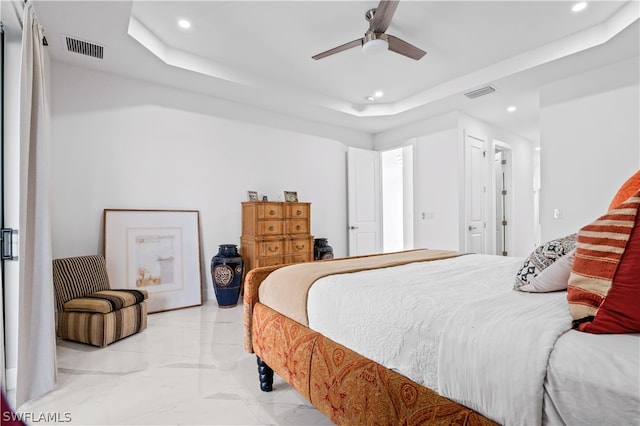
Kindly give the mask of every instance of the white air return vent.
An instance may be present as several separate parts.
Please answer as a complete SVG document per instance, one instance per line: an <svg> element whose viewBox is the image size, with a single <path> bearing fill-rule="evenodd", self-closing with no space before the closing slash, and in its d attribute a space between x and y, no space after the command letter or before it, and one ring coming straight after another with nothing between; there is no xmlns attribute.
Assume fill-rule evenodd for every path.
<svg viewBox="0 0 640 426"><path fill-rule="evenodd" d="M94 43L83 40L70 36L64 36L66 46L68 51L71 52L81 54L99 59L103 59L104 51L104 46Z"/></svg>
<svg viewBox="0 0 640 426"><path fill-rule="evenodd" d="M492 93L496 91L497 90L493 87L489 85L466 93L465 94L468 98L472 99Z"/></svg>

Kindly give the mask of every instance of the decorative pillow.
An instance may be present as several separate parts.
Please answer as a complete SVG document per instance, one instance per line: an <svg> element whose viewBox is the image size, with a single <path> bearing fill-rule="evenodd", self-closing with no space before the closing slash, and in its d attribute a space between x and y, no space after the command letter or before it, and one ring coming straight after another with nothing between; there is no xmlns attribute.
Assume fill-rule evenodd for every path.
<svg viewBox="0 0 640 426"><path fill-rule="evenodd" d="M640 333L640 215L638 211L640 207L640 190L637 190L631 197L614 209L579 231L576 253L569 281L567 296L573 320L573 326L579 330L592 333Z"/></svg>
<svg viewBox="0 0 640 426"><path fill-rule="evenodd" d="M633 195L636 191L640 190L640 169L635 174L630 177L620 188L614 197L609 207L609 211L613 209Z"/></svg>
<svg viewBox="0 0 640 426"><path fill-rule="evenodd" d="M565 237L552 240L536 248L525 261L517 273L514 288L515 290L519 290L523 286L529 284L531 280L551 265L557 260L568 253L575 248L576 242L577 234L572 234Z"/></svg>
<svg viewBox="0 0 640 426"><path fill-rule="evenodd" d="M552 264L530 280L529 283L521 286L515 289L520 291L531 292L547 292L562 291L567 289L568 283L576 249L574 249L558 259Z"/></svg>

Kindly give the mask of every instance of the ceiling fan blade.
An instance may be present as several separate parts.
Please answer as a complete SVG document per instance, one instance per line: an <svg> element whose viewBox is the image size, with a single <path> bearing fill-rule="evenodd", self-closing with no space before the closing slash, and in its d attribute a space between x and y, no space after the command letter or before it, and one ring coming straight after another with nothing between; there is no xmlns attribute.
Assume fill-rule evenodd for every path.
<svg viewBox="0 0 640 426"><path fill-rule="evenodd" d="M419 48L392 35L387 35L387 40L389 45L388 49L392 51L408 57L412 59L417 60L421 59L426 53L426 52Z"/></svg>
<svg viewBox="0 0 640 426"><path fill-rule="evenodd" d="M375 33L384 33L390 25L392 19L399 2L399 0L381 0L378 6L375 11L373 18L370 22L370 26L369 29Z"/></svg>
<svg viewBox="0 0 640 426"><path fill-rule="evenodd" d="M360 38L328 50L324 52L312 56L313 59L318 60L354 47L362 46L363 42L363 38Z"/></svg>

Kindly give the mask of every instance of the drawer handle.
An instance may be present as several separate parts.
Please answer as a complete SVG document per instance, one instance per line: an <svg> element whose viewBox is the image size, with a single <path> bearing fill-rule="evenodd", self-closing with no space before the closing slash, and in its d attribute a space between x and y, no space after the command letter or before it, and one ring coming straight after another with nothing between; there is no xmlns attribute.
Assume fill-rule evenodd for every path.
<svg viewBox="0 0 640 426"><path fill-rule="evenodd" d="M273 252L278 252L278 247L272 248L273 247L269 247L268 250L270 252L275 253Z"/></svg>
<svg viewBox="0 0 640 426"><path fill-rule="evenodd" d="M268 230L269 228L269 231L274 231L274 226L269 226Z"/></svg>
<svg viewBox="0 0 640 426"><path fill-rule="evenodd" d="M297 210L296 213L296 215L300 216L302 213L302 211L301 210Z"/></svg>
<svg viewBox="0 0 640 426"><path fill-rule="evenodd" d="M301 226L299 225L297 225L296 228L296 230L301 230Z"/></svg>
<svg viewBox="0 0 640 426"><path fill-rule="evenodd" d="M303 245L296 245L295 248L299 251L303 250L306 247Z"/></svg>
<svg viewBox="0 0 640 426"><path fill-rule="evenodd" d="M271 215L275 215L276 212L274 210L270 210L269 213Z"/></svg>

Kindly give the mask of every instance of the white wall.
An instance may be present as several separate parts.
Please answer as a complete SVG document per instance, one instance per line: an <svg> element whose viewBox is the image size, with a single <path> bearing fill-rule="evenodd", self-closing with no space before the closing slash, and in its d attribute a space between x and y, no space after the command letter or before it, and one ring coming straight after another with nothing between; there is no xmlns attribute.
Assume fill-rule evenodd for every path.
<svg viewBox="0 0 640 426"><path fill-rule="evenodd" d="M312 202L311 232L315 237L327 237L336 257L347 254L346 215L346 146L338 141L222 118L206 113L207 98L200 95L54 62L52 71L53 87L52 129L53 255L59 257L102 252L102 216L104 208L139 209L191 209L200 211L203 271L206 278L207 298L213 298L208 264L220 244L239 244L241 232L241 202L247 199L247 190L255 190L273 200L282 199L283 190L297 191L300 200Z"/></svg>
<svg viewBox="0 0 640 426"><path fill-rule="evenodd" d="M526 256L533 250L535 239L533 185L533 147L530 141L459 112L453 112L404 127L376 135L374 145L378 150L413 142L415 147L414 158L415 187L414 200L415 247L446 249L463 251L465 246L464 191L464 134L470 134L487 141L487 151L493 152L495 138L509 144L512 151L513 171L513 217L509 219L511 232L514 236L512 242L513 250L508 254L514 256ZM490 236L488 250L494 252L495 221L491 210L487 220L487 235ZM487 185L488 200L495 196L495 185ZM487 177L493 176L493 162L488 162Z"/></svg>
<svg viewBox="0 0 640 426"><path fill-rule="evenodd" d="M578 231L583 226L605 213L619 186L640 167L640 91L638 83L640 73L638 57L556 82L541 89L540 129L541 139L541 175L540 210L541 238L542 242ZM558 209L563 217L555 220L553 216L554 209Z"/></svg>
<svg viewBox="0 0 640 426"><path fill-rule="evenodd" d="M507 219L513 222L511 228L513 232L513 248L515 256L528 256L535 247L537 229L534 199L534 171L535 158L533 144L527 139L511 136L506 142L510 145L512 154L512 188L513 192L512 205L513 216ZM496 185L491 185L494 190Z"/></svg>
<svg viewBox="0 0 640 426"><path fill-rule="evenodd" d="M482 121L460 113L459 126L459 139L464 140L464 134L468 134L487 141L487 153L493 153L495 148L494 142L498 140L508 145L512 152L512 172L513 216L508 218L510 234L513 235L513 251L508 255L517 256L526 256L533 250L535 242L533 181L534 174L533 165L533 156L534 150L532 142L526 139L492 126ZM490 211L487 217L487 235L490 252L495 252L495 225L494 212ZM493 161L488 161L488 175L487 196L489 200L493 200L495 196L495 185L491 183L495 174L493 169L494 165ZM461 235L461 246L463 246L464 235ZM494 203L489 203L489 209L493 208ZM465 224L462 218L461 227ZM488 157L493 158L493 154Z"/></svg>
<svg viewBox="0 0 640 426"><path fill-rule="evenodd" d="M433 117L429 117L422 120L407 124L403 126L391 129L375 134L373 140L373 149L381 151L395 148L410 140L422 135L426 135L448 130L457 127L458 123L459 115L458 111L451 111L451 112Z"/></svg>
<svg viewBox="0 0 640 426"><path fill-rule="evenodd" d="M415 175L415 247L422 248L460 250L459 241L459 212L460 208L459 199L460 184L458 174L461 159L459 157L459 146L456 142L457 138L457 128L447 130L425 135L415 138L414 169Z"/></svg>

